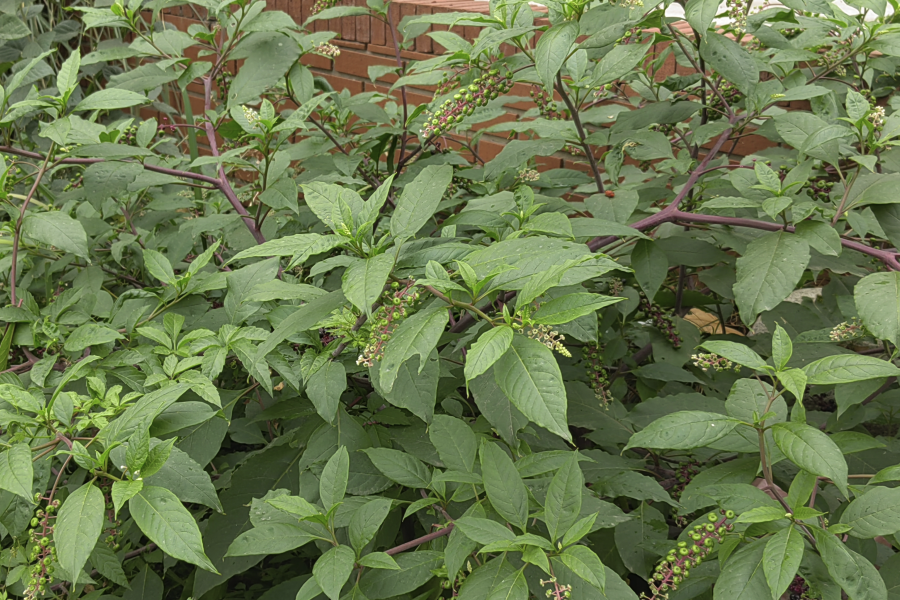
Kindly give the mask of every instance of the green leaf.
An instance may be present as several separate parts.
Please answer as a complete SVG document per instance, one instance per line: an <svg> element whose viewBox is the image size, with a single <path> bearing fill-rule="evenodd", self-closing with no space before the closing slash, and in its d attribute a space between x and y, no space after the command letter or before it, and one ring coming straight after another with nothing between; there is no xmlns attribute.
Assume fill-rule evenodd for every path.
<svg viewBox="0 0 900 600"><path fill-rule="evenodd" d="M104 344L125 338L124 336L111 327L104 325L92 323L86 323L73 330L66 339L64 347L67 352L78 353L91 346Z"/></svg>
<svg viewBox="0 0 900 600"><path fill-rule="evenodd" d="M832 578L847 594L853 600L887 600L888 596L884 581L876 568L864 557L850 549L831 533L816 528L812 528L820 555Z"/></svg>
<svg viewBox="0 0 900 600"><path fill-rule="evenodd" d="M284 340L288 337L308 330L315 326L343 303L344 297L341 290L336 290L309 302L298 308L289 316L283 320L258 348L254 361L259 363L265 361L265 356Z"/></svg>
<svg viewBox="0 0 900 600"><path fill-rule="evenodd" d="M93 550L90 557L90 561L94 568L104 577L115 583L124 587L128 587L129 583L122 568L121 561L111 548L106 545L101 543L96 545ZM136 583L140 576L135 578Z"/></svg>
<svg viewBox="0 0 900 600"><path fill-rule="evenodd" d="M761 600L772 596L765 577L763 565L763 556L767 540L761 539L741 548L728 558L714 586L713 595L713 600Z"/></svg>
<svg viewBox="0 0 900 600"><path fill-rule="evenodd" d="M752 369L764 369L767 363L754 351L745 345L738 343L722 341L709 341L702 344L700 347L725 358L733 362Z"/></svg>
<svg viewBox="0 0 900 600"><path fill-rule="evenodd" d="M407 318L402 321L385 346L383 358L380 362L379 384L387 392L391 392L402 364L414 356L419 355L419 375L425 369L428 358L437 345L449 319L449 315L446 305L439 305L434 308L421 311Z"/></svg>
<svg viewBox="0 0 900 600"><path fill-rule="evenodd" d="M79 257L89 260L89 256L86 233L81 223L62 212L28 213L23 222L22 231L26 237L46 245L55 247L66 252L70 252Z"/></svg>
<svg viewBox="0 0 900 600"><path fill-rule="evenodd" d="M812 221L808 220L797 224L795 228L795 235L806 241L814 249L822 254L830 256L839 256L842 251L841 239L837 230L828 223L821 221Z"/></svg>
<svg viewBox="0 0 900 600"><path fill-rule="evenodd" d="M72 112L77 112L93 110L112 110L126 108L150 102L150 100L147 95L133 91L122 89L107 88L95 92L81 100Z"/></svg>
<svg viewBox="0 0 900 600"><path fill-rule="evenodd" d="M877 338L889 340L896 346L900 344L900 273L896 272L872 273L858 282L854 288L854 296L856 307L860 317L868 330Z"/></svg>
<svg viewBox="0 0 900 600"><path fill-rule="evenodd" d="M239 47L250 54L242 57L246 60L229 86L227 105L231 107L254 101L270 86L275 84L284 77L298 58L301 52L299 45L291 38L278 33L260 32L250 37L250 43L244 43Z"/></svg>
<svg viewBox="0 0 900 600"><path fill-rule="evenodd" d="M148 469L148 464L144 469L144 479L147 485L162 487L170 490L183 502L200 503L222 513L222 508L209 474L184 451L176 447L172 447L164 464L155 473ZM155 452L168 446L168 442L161 442L152 447L148 461L150 463Z"/></svg>
<svg viewBox="0 0 900 600"><path fill-rule="evenodd" d="M536 45L534 52L535 67L545 90L549 91L553 89L557 74L565 61L578 35L579 26L577 21L564 21L553 26L543 33Z"/></svg>
<svg viewBox="0 0 900 600"><path fill-rule="evenodd" d="M605 588L605 568L601 561L594 551L585 546L575 545L567 548L559 557L562 562L577 575L602 592Z"/></svg>
<svg viewBox="0 0 900 600"><path fill-rule="evenodd" d="M31 31L24 22L12 14L3 13L0 17L0 39L5 40L16 40L31 35Z"/></svg>
<svg viewBox="0 0 900 600"><path fill-rule="evenodd" d="M418 174L414 180L405 186L397 202L390 224L390 231L393 237L399 240L413 237L433 216L443 196L453 177L453 167L449 165L431 165L426 167Z"/></svg>
<svg viewBox="0 0 900 600"><path fill-rule="evenodd" d="M841 516L840 522L852 527L850 534L856 537L869 538L892 535L900 531L900 488L875 487L851 502Z"/></svg>
<svg viewBox="0 0 900 600"><path fill-rule="evenodd" d="M714 19L718 11L719 4L718 0L688 0L685 10L685 17L689 24L697 31L703 34L708 30Z"/></svg>
<svg viewBox="0 0 900 600"><path fill-rule="evenodd" d="M774 232L760 237L749 244L743 256L737 260L737 269L736 282L733 288L742 321L746 324L754 323L759 313L774 308L793 292L803 273L810 259L809 247L806 241L786 232Z"/></svg>
<svg viewBox="0 0 900 600"><path fill-rule="evenodd" d="M174 285L176 278L172 266L168 259L161 253L155 250L149 249L143 249L144 264L150 274L160 281L169 285Z"/></svg>
<svg viewBox="0 0 900 600"><path fill-rule="evenodd" d="M780 531L770 538L765 547L763 554L763 570L774 600L778 600L786 590L788 586L794 579L801 562L804 551L804 544L803 537L794 527L790 526Z"/></svg>
<svg viewBox="0 0 900 600"><path fill-rule="evenodd" d="M615 45L603 58L598 64L591 79L591 85L595 87L608 84L627 75L642 61L650 46L642 43L636 44L623 44Z"/></svg>
<svg viewBox="0 0 900 600"><path fill-rule="evenodd" d="M333 506L342 501L346 492L349 475L350 459L346 446L341 446L327 462L320 476L320 499L326 511L330 510Z"/></svg>
<svg viewBox="0 0 900 600"><path fill-rule="evenodd" d="M183 506L178 498L169 490L154 486L145 486L141 492L129 500L129 508L134 521L145 535L171 557L194 564L210 572L218 573L204 551L202 538L195 519Z"/></svg>
<svg viewBox="0 0 900 600"><path fill-rule="evenodd" d="M301 519L315 516L321 514L320 510L302 497L296 496L280 496L267 500L267 503L276 508L290 514L295 515Z"/></svg>
<svg viewBox="0 0 900 600"><path fill-rule="evenodd" d="M390 254L381 254L374 257L354 262L348 267L343 276L342 285L344 296L360 310L371 316L372 312L372 306L381 295L388 278L394 266L394 257Z"/></svg>
<svg viewBox="0 0 900 600"><path fill-rule="evenodd" d="M355 511L350 522L348 532L351 544L359 552L373 539L392 508L392 501L387 498L378 498L368 502Z"/></svg>
<svg viewBox="0 0 900 600"><path fill-rule="evenodd" d="M465 516L454 521L454 525L459 528L466 537L479 544L486 545L502 540L511 541L515 540L515 534L506 527L499 523L489 519L469 516Z"/></svg>
<svg viewBox="0 0 900 600"><path fill-rule="evenodd" d="M807 364L803 369L807 376L809 385L827 385L849 383L884 377L900 376L900 369L890 362L871 356L848 354L825 357Z"/></svg>
<svg viewBox="0 0 900 600"><path fill-rule="evenodd" d="M355 554L349 546L338 546L329 550L318 559L313 567L313 576L325 595L332 600L340 600L340 591L351 575L355 561Z"/></svg>
<svg viewBox="0 0 900 600"><path fill-rule="evenodd" d="M652 302L659 288L667 275L669 265L666 253L652 240L637 240L631 255L631 265L634 270L637 281L647 298Z"/></svg>
<svg viewBox="0 0 900 600"><path fill-rule="evenodd" d="M626 298L604 296L588 293L574 293L560 296L542 304L533 316L533 320L536 324L551 325L558 325L568 323L586 315L591 314L604 307L623 301Z"/></svg>
<svg viewBox="0 0 900 600"><path fill-rule="evenodd" d="M486 180L494 180L506 171L520 169L522 165L534 156L548 156L562 149L566 141L562 139L537 139L535 140L515 140L508 142L498 154L485 165L484 175Z"/></svg>
<svg viewBox="0 0 900 600"><path fill-rule="evenodd" d="M310 375L306 384L306 392L320 416L329 423L333 424L338 410L341 396L347 387L346 370L342 363L330 360L326 360L322 366Z"/></svg>
<svg viewBox="0 0 900 600"><path fill-rule="evenodd" d="M733 83L740 91L749 96L759 81L759 71L753 57L742 47L737 43L721 34L710 32L706 32L702 39L699 50L700 55L710 67L720 74L728 81Z"/></svg>
<svg viewBox="0 0 900 600"><path fill-rule="evenodd" d="M663 417L654 421L644 429L631 436L625 449L636 447L655 449L690 449L705 446L725 436L740 424L739 420L719 414L700 411L681 411Z"/></svg>
<svg viewBox="0 0 900 600"><path fill-rule="evenodd" d="M593 513L579 520L566 531L561 542L564 547L577 542L587 535L591 532L598 516L598 513Z"/></svg>
<svg viewBox="0 0 900 600"><path fill-rule="evenodd" d="M24 499L29 503L33 503L32 487L34 478L32 460L32 451L28 444L22 443L16 443L0 454L0 489L6 490Z"/></svg>
<svg viewBox="0 0 900 600"><path fill-rule="evenodd" d="M77 578L81 573L98 540L105 521L105 503L101 490L90 483L86 483L73 492L61 506L54 530L54 539L57 550L59 562L71 579Z"/></svg>
<svg viewBox="0 0 900 600"><path fill-rule="evenodd" d="M363 566L376 569L401 570L401 568L391 556L384 552L373 552L360 557L359 564Z"/></svg>
<svg viewBox="0 0 900 600"><path fill-rule="evenodd" d="M529 590L523 569L515 572L496 585L492 590L486 600L528 600L529 596Z"/></svg>
<svg viewBox="0 0 900 600"><path fill-rule="evenodd" d="M378 470L391 480L401 485L412 488L428 488L431 478L430 471L421 461L407 453L387 448L372 448L362 450L369 458Z"/></svg>
<svg viewBox="0 0 900 600"><path fill-rule="evenodd" d="M113 502L114 514L118 515L120 510L124 504L137 494L141 492L144 486L143 481L132 481L124 480L114 482L111 489L111 498Z"/></svg>
<svg viewBox="0 0 900 600"><path fill-rule="evenodd" d="M570 458L560 467L549 485L544 506L544 520L547 525L551 541L556 541L577 521L580 515L582 506L582 496L584 489L584 477L579 464L579 453L570 451Z"/></svg>
<svg viewBox="0 0 900 600"><path fill-rule="evenodd" d="M310 256L330 251L341 243L340 237L336 235L324 235L312 233L305 233L279 238L249 248L240 252L228 261L228 264L248 258L257 257L291 256L291 262L299 264L305 262Z"/></svg>
<svg viewBox="0 0 900 600"><path fill-rule="evenodd" d="M429 429L429 437L442 461L447 468L462 472L473 473L478 447L478 440L471 427L460 419L446 415L436 415Z"/></svg>
<svg viewBox="0 0 900 600"><path fill-rule="evenodd" d="M68 94L76 87L78 80L78 76L81 63L81 58L80 49L76 48L63 63L60 67L57 74L56 85L57 89L60 94Z"/></svg>
<svg viewBox="0 0 900 600"><path fill-rule="evenodd" d="M528 419L567 440L571 440L567 419L567 400L563 379L558 365L552 351L541 343L523 335L516 335L508 351L493 365L496 383L506 396Z"/></svg>
<svg viewBox="0 0 900 600"><path fill-rule="evenodd" d="M527 521L529 513L528 496L525 486L512 461L497 444L486 442L481 445L480 456L480 462L483 474L485 491L491 504L500 516L524 532L527 526Z"/></svg>
<svg viewBox="0 0 900 600"><path fill-rule="evenodd" d="M514 337L514 332L510 326L492 327L480 336L472 345L465 357L464 374L467 382L481 375L493 366L509 349Z"/></svg>
<svg viewBox="0 0 900 600"><path fill-rule="evenodd" d="M772 338L772 357L776 370L781 371L785 368L792 355L793 351L792 342L788 333L782 328L780 324L776 324L776 330Z"/></svg>
<svg viewBox="0 0 900 600"><path fill-rule="evenodd" d="M439 552L428 550L419 551L400 554L394 557L401 570L386 570L378 569L370 570L364 574L360 582L360 589L369 600L383 600L400 597L415 590L433 578L432 570L440 567L443 563L443 555Z"/></svg>
<svg viewBox="0 0 900 600"><path fill-rule="evenodd" d="M827 435L816 428L802 423L788 422L773 424L772 429L774 440L779 449L794 463L801 468L813 474L831 479L844 495L847 495L847 479L848 471L847 464L841 451L838 447Z"/></svg>

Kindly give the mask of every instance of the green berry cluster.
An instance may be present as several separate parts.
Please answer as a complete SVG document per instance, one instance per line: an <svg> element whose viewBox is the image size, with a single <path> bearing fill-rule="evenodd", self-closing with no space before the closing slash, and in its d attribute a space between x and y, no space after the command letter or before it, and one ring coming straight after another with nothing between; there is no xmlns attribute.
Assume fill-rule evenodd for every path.
<svg viewBox="0 0 900 600"><path fill-rule="evenodd" d="M718 94L712 94L709 103L709 108L717 111L724 112L725 108L722 97L732 106L739 102L743 99L743 95L734 84L727 82L723 82L717 87L720 93L722 98Z"/></svg>
<svg viewBox="0 0 900 600"><path fill-rule="evenodd" d="M695 525L690 536L691 543L685 541L679 542L676 547L670 550L664 560L657 565L650 584L652 595L648 596L645 594L641 597L647 600L661 600L667 597L668 592L677 589L678 585L690 575L690 569L699 565L710 553L717 543L721 543L727 532L732 530L733 525L727 522L735 517L735 513L730 510L720 510L721 518L714 512L709 513L707 517L708 523Z"/></svg>
<svg viewBox="0 0 900 600"><path fill-rule="evenodd" d="M752 0L726 0L726 5L730 23L735 31L742 33L746 30L747 22L747 12Z"/></svg>
<svg viewBox="0 0 900 600"><path fill-rule="evenodd" d="M679 348L682 343L682 339L675 324L673 316L671 314L649 300L643 291L639 291L640 301L640 307L645 316L650 319L655 327L667 338L674 348Z"/></svg>
<svg viewBox="0 0 900 600"><path fill-rule="evenodd" d="M845 39L836 39L829 49L822 54L819 60L819 65L833 70L838 76L842 76L846 75L846 68L842 63L847 57L854 40L858 36L858 32L855 32ZM840 35L840 33L835 31L834 36Z"/></svg>
<svg viewBox="0 0 900 600"><path fill-rule="evenodd" d="M136 135L138 128L136 125L132 125L122 130L116 142L119 144L134 146L136 145Z"/></svg>
<svg viewBox="0 0 900 600"><path fill-rule="evenodd" d="M220 101L226 101L234 75L229 72L224 70L221 70L217 73L215 81Z"/></svg>
<svg viewBox="0 0 900 600"><path fill-rule="evenodd" d="M810 194L814 200L827 201L832 190L836 182L821 179L810 181L808 188Z"/></svg>
<svg viewBox="0 0 900 600"><path fill-rule="evenodd" d="M56 549L52 542L54 527L53 522L56 518L55 513L59 506L59 501L46 499L38 492L33 500L39 505L44 501L44 508L37 508L30 523L29 540L32 545L30 555L30 577L27 583L25 597L31 599L45 594L54 571L53 563L57 561Z"/></svg>
<svg viewBox="0 0 900 600"><path fill-rule="evenodd" d="M586 365L586 374L589 379L589 385L597 398L606 407L613 399L613 398L608 388L609 384L608 373L602 363L601 349L598 345L591 344L583 347L583 359Z"/></svg>
<svg viewBox="0 0 900 600"><path fill-rule="evenodd" d="M427 138L438 136L447 132L474 112L477 107L485 106L490 101L509 91L512 86L512 73L508 72L503 76L499 75L499 70L495 69L476 79L467 87L463 88L450 99L446 100L429 118L420 133Z"/></svg>
<svg viewBox="0 0 900 600"><path fill-rule="evenodd" d="M530 91L530 95L540 112L541 116L549 120L560 120L564 118L564 113L560 110L557 102L553 101L551 94L543 89L535 85Z"/></svg>
<svg viewBox="0 0 900 600"><path fill-rule="evenodd" d="M675 472L676 485L670 490L670 494L674 500L679 500L685 488L700 471L700 463L695 460L682 462L677 465Z"/></svg>
<svg viewBox="0 0 900 600"><path fill-rule="evenodd" d="M462 71L445 71L440 81L437 85L434 95L438 97L443 95L458 87L461 82Z"/></svg>
<svg viewBox="0 0 900 600"><path fill-rule="evenodd" d="M404 287L398 282L393 282L390 289L383 292L381 299L381 306L373 313L371 333L362 353L357 358L357 365L371 367L383 357L384 346L396 330L402 320L411 314L420 299L420 294L414 287L414 281L410 280Z"/></svg>
<svg viewBox="0 0 900 600"><path fill-rule="evenodd" d="M13 192L15 184L17 179L22 173L21 169L13 164L9 169L3 182L3 197L6 197Z"/></svg>
<svg viewBox="0 0 900 600"><path fill-rule="evenodd" d="M863 337L868 334L862 321L855 317L847 321L839 324L833 328L829 335L831 340L837 342L849 341Z"/></svg>

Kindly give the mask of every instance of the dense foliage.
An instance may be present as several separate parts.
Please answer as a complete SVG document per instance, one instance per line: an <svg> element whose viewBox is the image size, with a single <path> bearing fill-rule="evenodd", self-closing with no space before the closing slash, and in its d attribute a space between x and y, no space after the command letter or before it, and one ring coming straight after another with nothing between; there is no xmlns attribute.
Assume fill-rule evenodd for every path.
<svg viewBox="0 0 900 600"><path fill-rule="evenodd" d="M529 598L758 600L783 598L877 600L900 597L900 472L898 350L900 343L900 154L895 72L900 65L900 29L886 0L854 0L855 15L821 0L795 0L754 12L746 1L688 0L687 27L675 27L663 4L546 1L546 13L523 1L491 1L488 14L443 14L394 20L390 6L374 0L364 9L321 0L305 25L257 0L136 0L84 3L1 2L0 323L0 595L31 598L59 595L136 599L525 600ZM388 94L336 91L304 66L304 55L337 56L334 35L311 26L316 20L365 14L386 21L397 51L397 67L372 69L371 76L397 78ZM425 34L448 50L428 61L406 63L400 51ZM516 138L486 164L477 154L484 131ZM172 27L162 9L188 5L198 20L184 32ZM559 151L585 169L535 170L536 159ZM431 105L410 105L405 85L437 85ZM728 153L750 139L771 141L767 149L739 160ZM453 32L463 26L482 28L474 44ZM496 119L525 101L525 118ZM200 89L204 109L193 114L190 93ZM660 74L673 59L681 75Z"/></svg>

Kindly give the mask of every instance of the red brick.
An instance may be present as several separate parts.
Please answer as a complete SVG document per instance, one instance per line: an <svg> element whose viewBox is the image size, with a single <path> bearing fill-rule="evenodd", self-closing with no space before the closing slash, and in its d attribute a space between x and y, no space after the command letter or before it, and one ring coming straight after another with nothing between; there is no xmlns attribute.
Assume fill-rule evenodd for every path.
<svg viewBox="0 0 900 600"><path fill-rule="evenodd" d="M324 57L312 54L305 54L301 59L301 63L310 67L329 71L332 70L332 61Z"/></svg>
<svg viewBox="0 0 900 600"><path fill-rule="evenodd" d="M415 40L415 51L432 54L432 42L431 38L423 33L424 34L418 36ZM432 15L432 8L421 4L416 6L416 15L419 16Z"/></svg>
<svg viewBox="0 0 900 600"><path fill-rule="evenodd" d="M346 88L353 94L358 94L363 92L364 84L361 82L354 79L333 75L329 75L327 79L334 89L339 92Z"/></svg>
<svg viewBox="0 0 900 600"><path fill-rule="evenodd" d="M335 59L335 69L340 73L368 79L368 67L372 65L379 65L392 66L396 63L389 59L360 52L349 50L345 50ZM392 76L391 82L396 79L396 76Z"/></svg>
<svg viewBox="0 0 900 600"><path fill-rule="evenodd" d="M366 15L364 16L359 16L355 17L356 21L356 41L366 44L370 42L370 23L371 17ZM366 7L365 0L354 0L354 6Z"/></svg>
<svg viewBox="0 0 900 600"><path fill-rule="evenodd" d="M343 48L349 48L359 50L364 50L366 47L366 45L355 41L350 41L336 38L332 41L336 45Z"/></svg>

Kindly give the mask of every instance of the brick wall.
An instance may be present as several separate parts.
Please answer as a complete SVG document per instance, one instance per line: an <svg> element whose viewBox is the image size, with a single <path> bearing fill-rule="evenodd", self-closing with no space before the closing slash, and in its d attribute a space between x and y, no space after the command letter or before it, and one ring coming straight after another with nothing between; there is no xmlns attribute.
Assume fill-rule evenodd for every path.
<svg viewBox="0 0 900 600"><path fill-rule="evenodd" d="M387 24L371 16L355 16L314 22L311 26L315 31L334 31L337 35L333 42L342 52L334 61L319 56L307 55L302 59L315 75L323 77L338 91L346 89L355 94L375 91L387 93L396 75L387 75L373 82L369 78L368 67L377 65L396 66L396 55L390 30ZM408 16L455 12L488 12L488 2L465 0L393 0L390 9L394 24ZM401 50L401 60L408 62L429 59L444 52L443 48L425 34L416 39L411 50ZM285 12L302 24L311 14L315 0L269 0L268 8ZM732 146L725 149L735 160L774 145L764 138L753 135L744 135ZM541 170L562 167L588 171L586 159L562 153L537 159ZM489 161L499 153L507 141L505 135L484 134L473 147L481 160ZM164 10L165 20L184 31L197 17L189 6ZM498 122L519 119L532 104L518 103L507 106L507 116L477 125L475 129L482 129ZM411 107L432 100L433 87L407 87L407 99ZM660 80L672 74L688 75L691 70L677 64L671 54L656 75ZM196 83L188 89L194 114L202 114L202 89ZM471 42L478 36L481 28L466 26L453 28L454 32ZM517 83L509 95L528 96L531 87ZM342 0L341 5L365 6L365 0ZM656 55L665 49L664 43L654 47L650 55ZM598 160L607 148L595 148ZM394 96L400 102L400 91L395 89ZM514 48L504 45L503 50L511 53ZM437 24L434 29L448 29ZM471 132L461 138L471 137Z"/></svg>

